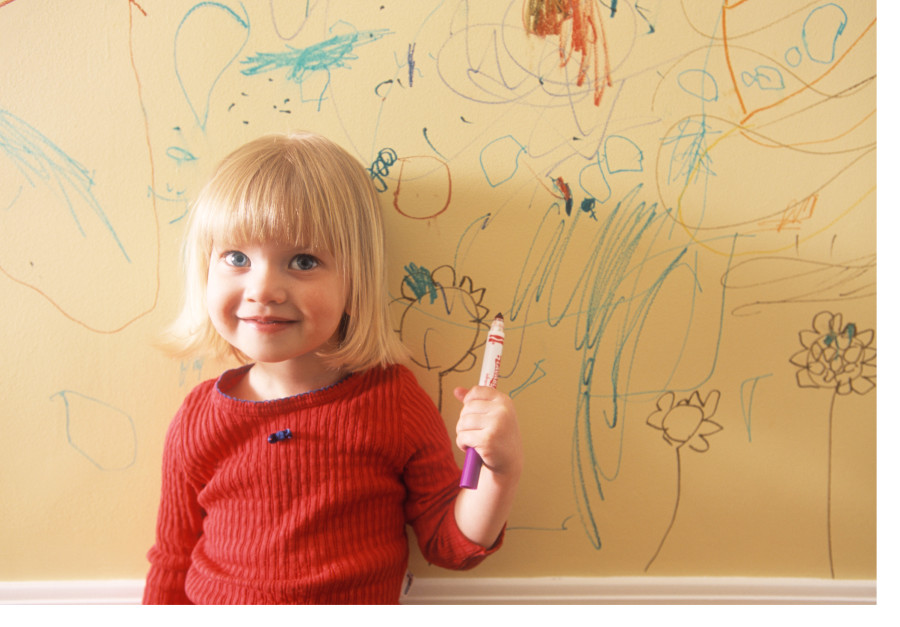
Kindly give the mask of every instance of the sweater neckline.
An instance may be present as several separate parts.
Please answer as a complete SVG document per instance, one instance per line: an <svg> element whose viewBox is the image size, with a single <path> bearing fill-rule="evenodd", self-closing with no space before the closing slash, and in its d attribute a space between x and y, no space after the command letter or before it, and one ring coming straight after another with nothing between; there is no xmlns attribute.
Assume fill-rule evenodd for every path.
<svg viewBox="0 0 900 627"><path fill-rule="evenodd" d="M332 401L335 398L349 393L356 387L356 383L360 378L355 372L347 375L336 382L322 388L282 398L258 401L237 398L228 393L241 378L252 368L254 364L247 364L236 368L228 370L221 374L215 383L216 399L219 404L257 412L281 411L287 408L309 407Z"/></svg>

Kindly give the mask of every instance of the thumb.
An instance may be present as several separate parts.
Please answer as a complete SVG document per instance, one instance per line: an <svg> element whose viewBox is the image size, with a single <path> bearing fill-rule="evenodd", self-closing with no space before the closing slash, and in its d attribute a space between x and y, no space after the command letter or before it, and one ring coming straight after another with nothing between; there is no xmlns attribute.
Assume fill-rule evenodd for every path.
<svg viewBox="0 0 900 627"><path fill-rule="evenodd" d="M457 387L453 389L453 394L456 399L461 402L464 402L464 400L469 391L467 388L461 387Z"/></svg>

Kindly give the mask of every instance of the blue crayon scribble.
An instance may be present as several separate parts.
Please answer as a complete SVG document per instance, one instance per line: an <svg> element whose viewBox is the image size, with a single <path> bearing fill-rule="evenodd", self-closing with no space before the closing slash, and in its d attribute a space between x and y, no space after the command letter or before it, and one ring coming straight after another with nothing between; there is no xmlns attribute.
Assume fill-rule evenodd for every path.
<svg viewBox="0 0 900 627"><path fill-rule="evenodd" d="M240 5L244 13L243 17L239 15L231 8L223 4L215 2L200 2L192 7L183 17L176 30L173 55L177 80L199 127L205 130L208 119L210 100L213 88L227 69L239 55L249 38L250 30L249 18L244 7ZM182 33L182 29L189 20L200 20L213 14L196 14L199 9L212 9L222 12L215 14L234 21L243 31L244 36L233 55L221 66L205 92L204 103L194 102L188 92L182 78L180 69L181 63L179 52L179 41L188 35ZM221 48L224 42L216 41L217 45Z"/></svg>
<svg viewBox="0 0 900 627"><path fill-rule="evenodd" d="M430 272L427 268L411 263L404 267L407 273L403 281L411 290L417 300L421 300L425 295L429 295L431 303L434 303L437 297L437 291Z"/></svg>
<svg viewBox="0 0 900 627"><path fill-rule="evenodd" d="M380 150L377 157L372 164L367 170L377 191L382 192L386 191L388 187L384 179L389 173L390 167L394 165L398 159L396 152L390 148L385 148Z"/></svg>
<svg viewBox="0 0 900 627"><path fill-rule="evenodd" d="M758 85L761 90L783 90L785 86L783 77L780 71L772 66L760 65L753 72L745 71L741 73L741 79L745 86L751 87L754 83Z"/></svg>
<svg viewBox="0 0 900 627"><path fill-rule="evenodd" d="M541 359L534 363L534 369L525 382L518 386L509 393L510 398L514 398L524 390L546 376L546 371L541 366L545 359Z"/></svg>
<svg viewBox="0 0 900 627"><path fill-rule="evenodd" d="M65 409L66 436L68 444L100 470L123 470L132 466L137 459L137 437L135 425L131 416L123 411L105 402L71 390L62 390L50 396L51 400L58 397L63 401ZM111 440L115 445L114 450L99 444Z"/></svg>
<svg viewBox="0 0 900 627"><path fill-rule="evenodd" d="M526 148L509 134L489 142L481 152L479 158L482 170L488 183L494 188L511 179L518 169L520 156L527 153Z"/></svg>
<svg viewBox="0 0 900 627"><path fill-rule="evenodd" d="M423 131L423 136L426 142L429 146L437 155L446 160L446 157L437 150L428 137L427 132L428 131L427 127L424 127L422 133Z"/></svg>
<svg viewBox="0 0 900 627"><path fill-rule="evenodd" d="M412 87L415 68L415 62L413 56L416 44L414 43L408 45L407 59L408 71L408 78L409 86Z"/></svg>
<svg viewBox="0 0 900 627"><path fill-rule="evenodd" d="M848 22L848 17L846 11L838 5L833 3L827 3L817 7L810 12L804 22L802 32L803 45L808 57L816 63L827 64L833 62L835 58L838 38L843 35Z"/></svg>
<svg viewBox="0 0 900 627"><path fill-rule="evenodd" d="M4 209L4 211L9 211L16 203L24 188L20 185L14 196L12 200Z"/></svg>
<svg viewBox="0 0 900 627"><path fill-rule="evenodd" d="M155 191L152 187L148 186L147 197L156 199L168 203L182 204L181 213L175 217L168 220L168 224L173 224L187 216L190 206L190 201L185 195L185 190L175 191L167 185L167 192L171 193L174 191L175 196L165 196Z"/></svg>
<svg viewBox="0 0 900 627"><path fill-rule="evenodd" d="M197 160L197 157L187 150L177 146L170 146L166 151L166 155L180 165L184 163Z"/></svg>
<svg viewBox="0 0 900 627"><path fill-rule="evenodd" d="M374 42L391 33L389 29L376 29L336 35L322 42L303 48L294 48L288 45L286 51L278 52L260 52L240 62L248 67L240 71L245 75L251 76L284 68L288 69L286 79L301 86L311 72L327 72L328 78L318 99L320 108L325 92L330 82L332 68L349 68L349 61L359 59L354 52L356 48Z"/></svg>
<svg viewBox="0 0 900 627"><path fill-rule="evenodd" d="M29 124L8 111L0 110L0 150L8 156L32 186L47 185L63 200L81 236L87 238L86 233L76 212L76 201L80 198L92 211L109 233L125 259L130 264L131 260L93 191L94 179L88 169L76 161Z"/></svg>
<svg viewBox="0 0 900 627"><path fill-rule="evenodd" d="M670 147L672 152L665 181L671 183L682 179L686 186L694 180L695 183L701 174L716 176L711 165L712 161L709 155L709 136L720 133L711 130L705 118L682 120L678 125L676 134L663 139L662 145Z"/></svg>
<svg viewBox="0 0 900 627"><path fill-rule="evenodd" d="M752 405L757 385L761 379L772 376L772 373L759 376L743 381L740 388L741 407L746 430L747 430L748 442L752 442ZM751 385L749 393L745 395L745 389L748 384Z"/></svg>
<svg viewBox="0 0 900 627"><path fill-rule="evenodd" d="M563 291L557 283L568 258L575 253L569 251L570 240L587 227L583 221L588 214L582 211L566 217L553 207L548 210L528 251L508 310L510 322L531 317L534 307L546 307L544 322L554 328L570 317L575 317L574 348L581 356L572 439L572 479L579 515L586 534L596 549L602 548L599 512L604 500L604 484L616 479L621 469L626 410L630 398L653 391L632 389L631 378L635 362L647 350L640 347L641 332L662 289L676 270L698 276L687 260L688 247L676 247L651 255L654 243L658 241L666 221L657 205L640 199L642 185L636 186L603 216L599 216L590 247L577 249L584 266L576 272L574 286ZM693 294L684 294L692 312L703 286L695 285ZM679 329L686 350L689 328ZM719 342L713 352L710 373L714 372ZM724 304L724 288L719 309L719 335ZM670 380L679 367L676 362L668 375Z"/></svg>

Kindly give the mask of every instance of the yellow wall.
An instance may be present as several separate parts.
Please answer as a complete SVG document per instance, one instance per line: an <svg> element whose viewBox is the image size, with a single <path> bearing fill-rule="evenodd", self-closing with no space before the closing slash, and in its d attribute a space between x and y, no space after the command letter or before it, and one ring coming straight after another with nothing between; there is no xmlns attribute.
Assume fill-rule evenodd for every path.
<svg viewBox="0 0 900 627"><path fill-rule="evenodd" d="M499 311L507 318L507 343L501 387L515 398L524 434L527 466L503 551L468 576L725 575L831 577L875 578L875 2L735 1L573 2L583 20L563 19L559 34L530 25L530 11L545 2L166 0L88 2L0 1L0 246L3 370L0 380L0 579L142 578L153 537L163 434L189 387L227 367L207 360L173 361L151 345L178 305L180 236L187 204L214 163L232 148L264 132L307 128L326 133L373 168L388 224L390 275L398 331L414 350L417 373L452 427L458 408L450 390L475 382L487 322ZM412 568L420 576L444 575L414 555Z"/></svg>

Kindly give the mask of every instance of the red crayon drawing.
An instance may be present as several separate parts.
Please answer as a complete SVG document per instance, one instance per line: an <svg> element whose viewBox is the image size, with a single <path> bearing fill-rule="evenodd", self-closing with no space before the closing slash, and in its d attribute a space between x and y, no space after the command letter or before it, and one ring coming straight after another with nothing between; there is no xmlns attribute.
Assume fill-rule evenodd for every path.
<svg viewBox="0 0 900 627"><path fill-rule="evenodd" d="M554 35L559 37L560 67L567 66L575 54L580 55L576 85L583 86L590 71L594 93L593 98L595 106L599 104L606 86L611 86L610 70L605 32L595 2L590 1L583 3L579 0L526 0L524 8L524 19L527 32L543 37ZM603 55L602 63L603 69L601 74L600 49Z"/></svg>

